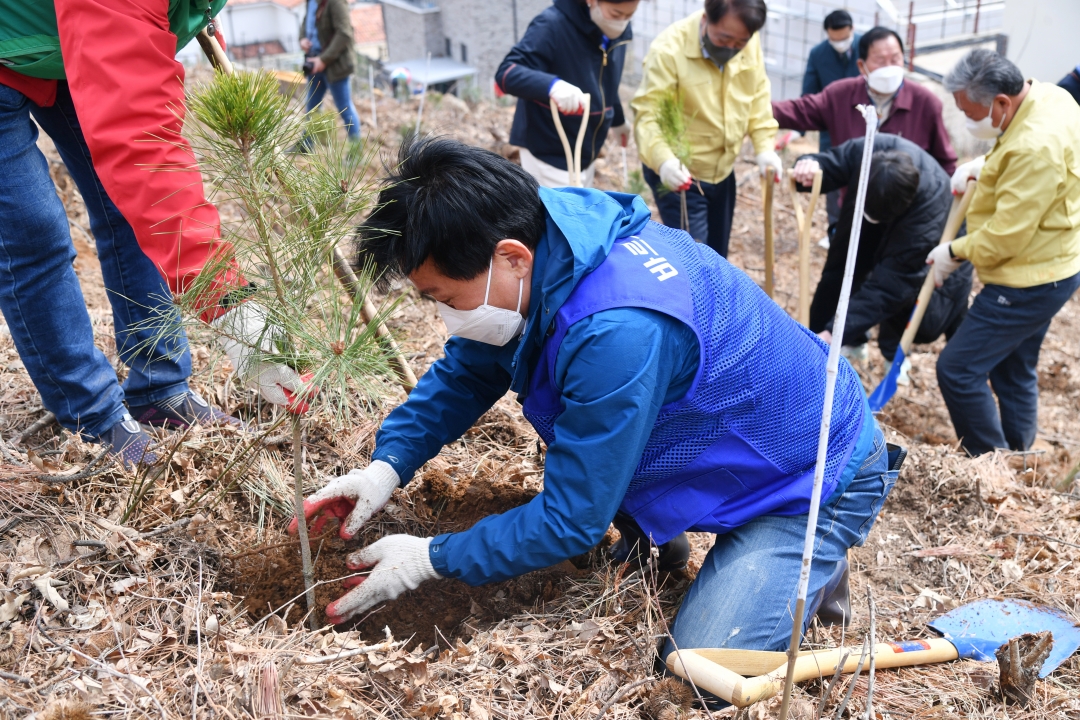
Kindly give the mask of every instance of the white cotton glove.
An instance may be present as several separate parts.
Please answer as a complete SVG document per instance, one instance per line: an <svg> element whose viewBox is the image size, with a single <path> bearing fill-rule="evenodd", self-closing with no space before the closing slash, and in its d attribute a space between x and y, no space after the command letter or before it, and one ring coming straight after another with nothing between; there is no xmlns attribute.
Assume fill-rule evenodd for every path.
<svg viewBox="0 0 1080 720"><path fill-rule="evenodd" d="M820 170L820 164L814 158L803 158L797 161L791 172L796 183L805 187L812 187L815 174Z"/></svg>
<svg viewBox="0 0 1080 720"><path fill-rule="evenodd" d="M684 191L690 188L692 181L692 177L688 169L676 158L672 158L662 163L659 169L659 175L662 183L668 188L673 191L678 192Z"/></svg>
<svg viewBox="0 0 1080 720"><path fill-rule="evenodd" d="M577 115L583 113L584 100L585 94L580 88L562 80L556 80L549 91L549 97L555 101L561 113L569 115Z"/></svg>
<svg viewBox="0 0 1080 720"><path fill-rule="evenodd" d="M346 475L334 479L304 501L304 513L306 521L311 523L310 531L311 535L319 535L328 519L335 518L339 521L339 536L344 539L352 539L373 514L384 507L394 491L400 484L400 478L392 466L382 460L375 460L367 468L354 470ZM298 532L298 520L294 518L288 528L290 535Z"/></svg>
<svg viewBox="0 0 1080 720"><path fill-rule="evenodd" d="M985 163L985 156L979 156L973 160L959 165L951 178L951 187L953 195L962 195L965 191L968 179L973 179L977 180Z"/></svg>
<svg viewBox="0 0 1080 720"><path fill-rule="evenodd" d="M936 246L928 255L926 259L926 263L932 266L932 271L934 275L935 286L940 288L948 277L953 272L963 263L963 259L951 257L950 248L950 243Z"/></svg>
<svg viewBox="0 0 1080 720"><path fill-rule="evenodd" d="M760 175L764 177L767 168L771 166L774 170L774 181L779 183L783 172L783 165L780 156L774 151L771 150L756 154L755 160L758 166Z"/></svg>
<svg viewBox="0 0 1080 720"><path fill-rule="evenodd" d="M212 325L223 335L217 340L223 347L238 375L250 389L256 389L267 402L285 406L293 414L302 414L308 410L308 403L303 397L297 397L305 387L304 379L293 369L284 364L259 360L260 352L270 352L273 348L273 337L266 327L267 310L255 302L248 301L229 311L213 321Z"/></svg>
<svg viewBox="0 0 1080 720"><path fill-rule="evenodd" d="M354 588L326 607L327 618L336 625L380 603L395 599L407 590L415 589L424 581L442 578L432 567L429 555L429 548L432 538L420 538L403 534L385 536L371 545L350 555L347 559L347 565L351 570L374 569L365 577L350 578L344 581L344 586Z"/></svg>
<svg viewBox="0 0 1080 720"><path fill-rule="evenodd" d="M610 131L622 147L627 147L629 139L632 133L632 127L629 122L625 122L621 125L616 127L612 127Z"/></svg>

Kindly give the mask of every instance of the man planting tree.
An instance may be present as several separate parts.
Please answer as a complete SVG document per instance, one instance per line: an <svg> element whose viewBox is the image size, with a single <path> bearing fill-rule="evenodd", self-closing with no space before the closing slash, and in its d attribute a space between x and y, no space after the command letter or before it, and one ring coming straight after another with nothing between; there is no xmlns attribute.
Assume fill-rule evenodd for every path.
<svg viewBox="0 0 1080 720"><path fill-rule="evenodd" d="M359 230L361 259L372 263L383 278L408 277L422 294L435 299L452 338L406 402L391 413L381 427L371 465L336 479L306 500L305 514L317 533L331 516L339 519L341 537L351 538L424 463L460 436L509 389L517 393L526 416L547 444L544 490L526 505L486 518L468 531L429 538L389 535L349 557L350 568L371 570L350 592L326 607L329 618L337 624L428 580L452 577L474 585L510 578L581 554L601 541L613 519L626 536L649 538L660 547L660 564L678 564L668 544L690 529L718 535L681 609L672 634L680 647L781 648L790 636L789 615L798 578L823 402L827 345L782 312L745 274L683 232L657 225L639 197L589 189L542 189L526 171L488 151L436 138L406 142L372 214ZM845 591L846 551L863 542L897 474L888 467L886 448L853 368L842 361L830 429L830 451L810 587L809 618L833 590Z"/></svg>
<svg viewBox="0 0 1080 720"><path fill-rule="evenodd" d="M244 300L243 280L227 260L230 247L220 241L218 211L206 199L188 142L183 138L184 70L174 57L226 2L222 0L153 0L136 4L114 0L60 0L31 3L0 0L0 229L0 306L21 358L43 401L63 426L101 444L127 466L157 460L141 423L178 427L197 422L239 422L214 409L187 387L191 358L182 332L163 339L157 329L170 311L172 294L182 292L209 262L224 268L207 292L203 319L224 324L230 330L226 349L235 366L270 402L285 404L302 385L294 369L259 361L253 352L263 333L263 310ZM95 347L92 326L72 263L76 258L63 205L55 194L46 159L36 146L38 126L50 136L85 201L114 317L117 352L129 371L122 387L107 357Z"/></svg>

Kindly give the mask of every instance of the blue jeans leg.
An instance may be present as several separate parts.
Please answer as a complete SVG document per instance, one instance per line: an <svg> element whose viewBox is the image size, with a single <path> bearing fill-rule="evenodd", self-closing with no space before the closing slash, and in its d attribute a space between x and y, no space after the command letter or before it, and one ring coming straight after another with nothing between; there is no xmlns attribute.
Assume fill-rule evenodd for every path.
<svg viewBox="0 0 1080 720"><path fill-rule="evenodd" d="M360 121L351 97L350 75L336 82L330 83L323 72L310 75L307 88L307 112L311 112L321 103L329 89L335 104L344 123L350 139L360 139Z"/></svg>
<svg viewBox="0 0 1080 720"><path fill-rule="evenodd" d="M1052 319L1080 285L1080 274L1061 281L1027 288L1014 288L987 284L974 301L965 319L940 356L937 365L938 382L957 434L968 454L977 455L999 448L1026 450L1034 441L1037 430L1038 387L1036 369L1041 345Z"/></svg>
<svg viewBox="0 0 1080 720"><path fill-rule="evenodd" d="M723 257L727 256L737 190L735 176L732 172L726 179L716 184L695 181L691 188L685 192L690 235L699 242L704 242ZM668 190L662 183L657 173L643 164L643 177L652 190L663 224L669 227L681 228L681 203L679 194Z"/></svg>
<svg viewBox="0 0 1080 720"><path fill-rule="evenodd" d="M178 322L172 302L172 295L161 273L139 245L132 228L108 196L95 171L66 83L58 84L56 104L46 108L31 105L31 113L45 132L50 136L83 197L96 243L105 286L113 313L116 345L120 359L129 369L123 388L127 403L137 405L152 403L187 391L191 367L187 340L182 330L167 330L168 317Z"/></svg>
<svg viewBox="0 0 1080 720"><path fill-rule="evenodd" d="M125 412L122 392L111 364L94 344L93 329L78 280L72 266L76 256L64 209L55 191L46 160L36 145L38 130L30 118L32 103L16 90L0 85L0 274L0 306L26 370L41 395L44 406L54 413L64 427L93 436L107 429L120 420Z"/></svg>
<svg viewBox="0 0 1080 720"><path fill-rule="evenodd" d="M792 517L764 516L717 538L678 612L672 632L679 649L724 648L776 651L785 648L790 638L807 518L806 514ZM843 494L830 500L820 509L808 594L807 612L803 620L804 629L812 613L813 600L825 587L851 547L863 544L886 498L895 483L897 473L888 470L886 446L880 429L876 431L873 449ZM669 639L664 650L664 658L675 648Z"/></svg>

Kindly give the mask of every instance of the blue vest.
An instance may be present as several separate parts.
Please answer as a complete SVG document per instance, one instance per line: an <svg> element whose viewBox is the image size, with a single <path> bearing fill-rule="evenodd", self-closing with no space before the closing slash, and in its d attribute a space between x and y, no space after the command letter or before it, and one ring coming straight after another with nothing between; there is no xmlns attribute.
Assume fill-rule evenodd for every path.
<svg viewBox="0 0 1080 720"><path fill-rule="evenodd" d="M722 533L762 515L797 515L808 511L815 465L826 374L827 346L783 311L747 276L686 233L650 222L641 235L616 241L604 262L581 280L557 314L532 376L522 411L548 446L556 442L555 422L563 410L561 393L555 382L555 359L569 326L591 314L618 307L644 308L668 314L693 328L700 346L700 365L687 395L662 407L621 505L659 545L687 530ZM841 361L836 388L822 498L830 496L849 460L862 427L865 397L859 378L847 362Z"/></svg>

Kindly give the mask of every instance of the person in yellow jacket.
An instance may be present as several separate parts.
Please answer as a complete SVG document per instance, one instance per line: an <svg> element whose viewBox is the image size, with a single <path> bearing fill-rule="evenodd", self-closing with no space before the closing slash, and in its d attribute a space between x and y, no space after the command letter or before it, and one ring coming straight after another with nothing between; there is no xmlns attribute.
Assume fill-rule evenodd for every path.
<svg viewBox="0 0 1080 720"><path fill-rule="evenodd" d="M777 125L770 106L770 84L766 74L758 31L767 20L764 0L705 0L703 9L668 27L653 41L644 62L644 78L631 103L635 116L635 136L642 162L644 178L651 187L664 225L681 227L681 204L677 192L685 190L690 234L726 258L736 197L736 181L732 171L746 134L750 134L762 174L767 166L775 168L777 180L782 173L782 163L774 148ZM656 119L660 99L673 89L679 92L689 124L686 136L692 153L687 168L663 139Z"/></svg>
<svg viewBox="0 0 1080 720"><path fill-rule="evenodd" d="M1014 64L991 50L975 49L962 58L943 83L967 118L967 129L977 138L997 141L988 154L958 168L953 178L953 192L961 191L970 177L978 181L967 215L967 236L932 251L928 257L938 285L964 260L970 260L985 286L976 298L965 319L937 361L937 377L958 437L968 454L978 455L1000 447L1026 451L1034 442L1037 429L1038 384L1036 370L1040 348L1052 319L1080 286L1080 109L1068 92L1052 84L1026 80Z"/></svg>

